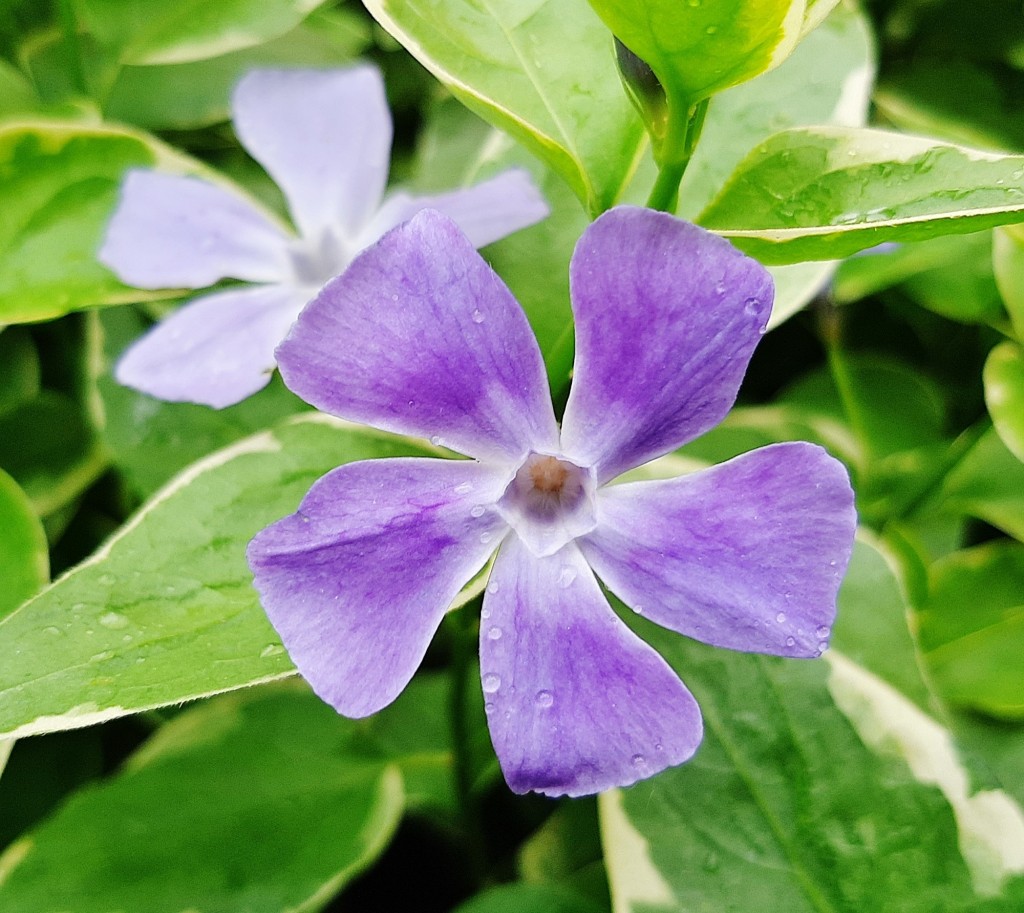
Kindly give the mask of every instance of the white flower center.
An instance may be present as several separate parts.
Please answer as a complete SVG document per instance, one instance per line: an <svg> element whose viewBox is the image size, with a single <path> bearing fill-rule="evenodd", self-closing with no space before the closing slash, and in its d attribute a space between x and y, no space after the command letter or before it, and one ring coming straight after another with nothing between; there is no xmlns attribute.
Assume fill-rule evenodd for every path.
<svg viewBox="0 0 1024 913"><path fill-rule="evenodd" d="M553 554L573 539L593 530L596 525L594 493L596 485L592 470L577 465L556 455L531 453L519 468L498 503L499 511L530 551L540 558Z"/></svg>
<svg viewBox="0 0 1024 913"><path fill-rule="evenodd" d="M310 286L318 290L331 279L343 272L351 260L353 253L343 239L327 227L319 236L310 238L299 238L291 244L289 252L294 283L300 286Z"/></svg>

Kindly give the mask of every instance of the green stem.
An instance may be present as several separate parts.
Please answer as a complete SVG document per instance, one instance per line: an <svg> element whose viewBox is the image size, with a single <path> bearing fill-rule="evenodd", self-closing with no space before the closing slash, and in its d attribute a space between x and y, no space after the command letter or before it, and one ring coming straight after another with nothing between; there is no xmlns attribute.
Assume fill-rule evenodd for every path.
<svg viewBox="0 0 1024 913"><path fill-rule="evenodd" d="M663 159L659 164L659 172L647 202L647 208L674 213L678 207L679 187L693 154L702 131L710 99L705 99L688 109L685 119L678 117L670 110L666 133L657 147Z"/></svg>
<svg viewBox="0 0 1024 913"><path fill-rule="evenodd" d="M452 739L454 776L467 857L467 868L479 886L485 882L487 866L481 813L477 796L473 788L472 768L468 750L471 736L469 724L470 704L470 684L478 680L473 661L478 648L474 620L479 607L476 599L452 613L453 645L453 664L449 708Z"/></svg>

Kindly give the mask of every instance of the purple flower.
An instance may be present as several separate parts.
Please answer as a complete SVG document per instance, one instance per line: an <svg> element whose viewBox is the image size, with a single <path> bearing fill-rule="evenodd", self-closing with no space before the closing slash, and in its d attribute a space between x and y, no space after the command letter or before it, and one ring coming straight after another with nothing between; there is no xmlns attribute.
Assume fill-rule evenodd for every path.
<svg viewBox="0 0 1024 913"><path fill-rule="evenodd" d="M635 781L691 757L702 737L701 715L694 699L666 662L619 619L599 589L598 578L633 610L668 628L716 646L793 657L817 657L827 644L837 591L851 552L856 519L847 471L820 448L803 442L772 445L678 479L610 484L622 473L679 447L716 425L730 408L771 309L772 283L767 271L719 237L662 213L621 207L602 215L580 238L569 269L577 337L574 380L560 429L554 416L540 352L521 308L455 225L438 213L425 211L369 248L306 308L277 353L289 387L320 409L389 431L422 436L472 459L386 459L345 464L316 482L296 512L258 533L247 552L263 605L300 671L322 698L347 716L364 717L392 702L411 678L446 610L460 590L497 550L484 597L480 638L482 684L492 741L511 789L576 796Z"/></svg>
<svg viewBox="0 0 1024 913"><path fill-rule="evenodd" d="M355 255L391 228L428 206L452 216L476 246L488 244L545 217L549 209L524 171L510 170L474 187L434 196L391 195L381 204L388 173L392 126L380 73L367 65L344 70L254 70L237 84L231 105L238 139L282 189L299 235L222 182L145 170L129 171L99 257L123 281L139 288L203 288L228 277L254 284L202 295L170 316L129 349L115 368L119 382L165 400L202 403L219 408L236 403L266 386L275 365L274 350L303 306L331 278L343 271Z"/></svg>

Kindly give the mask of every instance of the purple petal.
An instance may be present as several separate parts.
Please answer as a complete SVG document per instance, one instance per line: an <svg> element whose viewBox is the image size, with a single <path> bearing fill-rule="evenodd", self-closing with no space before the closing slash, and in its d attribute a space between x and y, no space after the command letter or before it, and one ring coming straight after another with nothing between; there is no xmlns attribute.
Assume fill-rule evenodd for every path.
<svg viewBox="0 0 1024 913"><path fill-rule="evenodd" d="M445 612L461 588L482 568L507 528L492 509L474 509L494 502L505 478L476 462L407 458L348 463L318 480L303 500L297 512L264 529L250 543L247 556L263 606L301 674L321 698L349 717L364 717L393 702L414 674Z"/></svg>
<svg viewBox="0 0 1024 913"><path fill-rule="evenodd" d="M277 353L283 379L294 392L316 407L342 417L398 433L418 435L476 458L520 461L529 449L555 449L558 435L540 352L521 307L454 224L442 214L427 210L392 231L360 255L342 275L328 284L304 311Z"/></svg>
<svg viewBox="0 0 1024 913"><path fill-rule="evenodd" d="M836 595L851 554L856 523L853 494L845 467L819 447L801 442L767 446L710 469L666 481L649 481L610 486L598 492L598 528L579 542L581 549L603 582L630 607L659 624L712 645L746 651L797 657L817 656L826 646L836 611Z"/></svg>
<svg viewBox="0 0 1024 913"><path fill-rule="evenodd" d="M773 288L769 273L722 238L663 213L622 206L603 215L584 232L573 255L570 270L572 304L576 323L576 355L573 383L563 419L563 448L568 458L595 467L601 483L681 445L716 425L732 406L750 357L770 316Z"/></svg>
<svg viewBox="0 0 1024 913"><path fill-rule="evenodd" d="M482 683L491 736L506 780L514 791L576 796L627 785L691 757L702 737L701 715L695 700L663 658L631 632L612 611L579 551L572 544L549 558L537 559L511 534L500 548L485 596L480 639Z"/></svg>
<svg viewBox="0 0 1024 913"><path fill-rule="evenodd" d="M391 228L409 219L418 212L428 208L438 210L453 220L477 249L546 218L550 210L528 173L521 169L512 169L471 187L435 195L412 195L400 192L389 197L356 243L360 249L369 245Z"/></svg>
<svg viewBox="0 0 1024 913"><path fill-rule="evenodd" d="M274 350L306 302L302 291L283 285L270 285L232 290L203 296L188 303L158 324L128 349L117 364L115 375L120 383L166 401L191 402L221 408L237 403L267 385L275 365Z"/></svg>
<svg viewBox="0 0 1024 913"><path fill-rule="evenodd" d="M140 288L203 288L228 277L257 282L280 282L289 273L287 234L240 194L198 178L143 170L131 170L125 176L118 205L108 225L98 258L125 283Z"/></svg>
<svg viewBox="0 0 1024 913"><path fill-rule="evenodd" d="M381 77L375 66L363 65L341 70L253 70L236 85L232 104L235 131L240 141L283 190L295 222L305 236L314 237L330 226L336 226L347 240L353 239L379 206L387 178L393 127Z"/></svg>

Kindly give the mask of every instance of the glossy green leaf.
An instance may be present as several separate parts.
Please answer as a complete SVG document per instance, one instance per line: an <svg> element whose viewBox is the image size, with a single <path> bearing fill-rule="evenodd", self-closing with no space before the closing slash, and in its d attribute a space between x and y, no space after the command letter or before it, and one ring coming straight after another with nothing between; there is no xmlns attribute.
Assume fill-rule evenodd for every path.
<svg viewBox="0 0 1024 913"><path fill-rule="evenodd" d="M314 480L337 465L359 459L435 453L428 446L312 414L241 441L191 466L162 489L96 553L0 622L0 734L25 734L67 729L289 675L294 669L259 605L243 552L250 538L261 528L294 510ZM478 592L478 580L465 592Z"/></svg>
<svg viewBox="0 0 1024 913"><path fill-rule="evenodd" d="M44 390L38 396L14 409L0 415L0 467L10 473L26 492L40 517L52 514L79 496L106 469L107 457L79 405L63 394Z"/></svg>
<svg viewBox="0 0 1024 913"><path fill-rule="evenodd" d="M1020 226L1012 226L995 230L993 237L993 269L997 285L1011 319L1018 340L1024 341L1024 229Z"/></svg>
<svg viewBox="0 0 1024 913"><path fill-rule="evenodd" d="M9 475L0 469L0 578L3 582L0 592L0 617L6 616L38 591L49 579L48 545L45 533L29 499Z"/></svg>
<svg viewBox="0 0 1024 913"><path fill-rule="evenodd" d="M943 696L953 704L1010 719L1024 719L1024 677L1020 673L1020 659L1024 654L1024 545L1005 541L990 543L953 554L933 565L930 572L929 596L918 615L920 641L926 663Z"/></svg>
<svg viewBox="0 0 1024 913"><path fill-rule="evenodd" d="M715 650L645 626L645 630L700 701L705 720L705 740L693 761L625 791L612 791L601 797L602 830L616 911L762 910L795 913L851 913L871 909L898 909L903 913L966 910L1012 911L1024 896L1024 864L1015 851L1024 837L1024 815L1017 804L1000 791L976 792L947 732L886 680L833 649L823 662L784 660ZM848 582L840 594L840 614L891 613L896 606L878 602L869 585L851 590ZM878 576L870 547L863 543L856 550L847 581Z"/></svg>
<svg viewBox="0 0 1024 913"><path fill-rule="evenodd" d="M122 174L128 168L160 165L181 171L186 162L151 137L120 128L65 122L10 123L0 127L0 197L4 202L4 218L0 224L0 323L42 320L89 306L124 303L156 295L128 289L95 259L106 225L116 202Z"/></svg>
<svg viewBox="0 0 1024 913"><path fill-rule="evenodd" d="M838 259L883 242L923 240L945 234L975 232L998 225L1024 221L1024 156L1000 155L884 131L821 127L789 130L770 138L742 162L730 182L699 217L701 224L725 236L766 263L782 264L811 259Z"/></svg>
<svg viewBox="0 0 1024 913"><path fill-rule="evenodd" d="M130 122L151 130L190 129L228 120L230 91L244 72L254 67L337 67L356 57L370 43L369 29L364 20L348 8L317 12L286 34L264 44L190 63L147 66L127 66L119 70L104 103L105 114L111 119Z"/></svg>
<svg viewBox="0 0 1024 913"><path fill-rule="evenodd" d="M613 206L628 180L645 141L640 121L623 92L615 65L611 36L584 0L489 0L485 5L471 0L369 0L364 4L376 20L460 100L487 121L511 134L562 176L593 215ZM571 51L565 44L571 35Z"/></svg>
<svg viewBox="0 0 1024 913"><path fill-rule="evenodd" d="M987 359L984 371L985 399L996 429L1005 444L1020 460L1024 461L1024 348L1015 342L1004 342L994 348Z"/></svg>
<svg viewBox="0 0 1024 913"><path fill-rule="evenodd" d="M675 0L590 0L591 5L617 38L652 69L665 90L670 106L684 112L692 105L716 92L749 79L781 63L793 50L802 30L805 0L705 0L694 3Z"/></svg>
<svg viewBox="0 0 1024 913"><path fill-rule="evenodd" d="M382 853L400 820L404 805L401 773L394 766L359 758L345 750L353 725L307 693L297 689L262 690L233 695L188 712L166 725L110 780L74 795L57 813L0 856L0 906L23 913L51 913L60 908L81 913L109 913L114 910L178 913L185 910L266 913L316 911Z"/></svg>
<svg viewBox="0 0 1024 913"><path fill-rule="evenodd" d="M933 512L957 512L983 520L1024 542L1024 464L1009 451L995 430L989 430L971 448L946 477L940 489L929 506Z"/></svg>
<svg viewBox="0 0 1024 913"><path fill-rule="evenodd" d="M219 0L215 4L197 0L77 0L76 4L86 25L103 43L117 48L121 63L141 65L176 64L202 60L258 45L289 31L325 0Z"/></svg>

